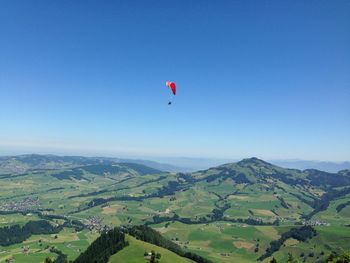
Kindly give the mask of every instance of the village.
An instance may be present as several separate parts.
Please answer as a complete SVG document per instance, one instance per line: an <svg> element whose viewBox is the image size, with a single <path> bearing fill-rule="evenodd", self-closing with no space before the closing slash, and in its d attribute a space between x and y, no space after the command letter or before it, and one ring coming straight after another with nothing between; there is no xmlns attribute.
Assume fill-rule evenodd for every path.
<svg viewBox="0 0 350 263"><path fill-rule="evenodd" d="M102 233L100 232L105 232L111 230L113 227L106 225L104 223L102 218L97 216L90 216L86 221L85 225L87 229L88 229L91 231L95 230L96 231Z"/></svg>
<svg viewBox="0 0 350 263"><path fill-rule="evenodd" d="M330 226L330 223L327 222L322 220L316 219L312 220L302 220L301 223L302 225L307 226Z"/></svg>
<svg viewBox="0 0 350 263"><path fill-rule="evenodd" d="M40 206L39 198L37 197L28 197L21 200L4 202L0 203L0 212L27 212L35 210L37 210Z"/></svg>

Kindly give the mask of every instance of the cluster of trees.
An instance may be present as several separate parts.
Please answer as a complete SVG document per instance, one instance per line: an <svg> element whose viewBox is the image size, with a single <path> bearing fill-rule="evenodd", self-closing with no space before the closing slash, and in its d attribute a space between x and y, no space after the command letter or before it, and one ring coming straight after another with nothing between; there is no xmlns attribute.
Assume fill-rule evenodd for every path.
<svg viewBox="0 0 350 263"><path fill-rule="evenodd" d="M0 229L0 246L7 246L18 243L21 243L32 235L37 234L52 234L60 232L62 230L62 226L55 227L46 220L41 220L37 221L28 221L22 228L20 225L6 226Z"/></svg>
<svg viewBox="0 0 350 263"><path fill-rule="evenodd" d="M208 183L215 181L217 179L221 178L222 180L226 180L227 178L231 178L233 179L236 175L236 171L235 171L231 169L226 168L222 168L217 170L222 170L219 173L210 175L204 178L204 180Z"/></svg>
<svg viewBox="0 0 350 263"><path fill-rule="evenodd" d="M176 192L184 188L183 187L178 181L169 181L167 186L162 187L164 188L159 189L157 193L153 194L152 193L152 197L163 197L168 195L172 195Z"/></svg>
<svg viewBox="0 0 350 263"><path fill-rule="evenodd" d="M91 192L89 193L82 193L77 195L73 195L66 198L68 199L71 199L79 197L83 197L94 196L108 192L109 192L111 191L107 189L103 189L103 190Z"/></svg>
<svg viewBox="0 0 350 263"><path fill-rule="evenodd" d="M350 263L350 252L344 252L340 254L333 252L326 258L326 263Z"/></svg>
<svg viewBox="0 0 350 263"><path fill-rule="evenodd" d="M125 235L120 228L114 228L114 229L102 234L92 243L90 245L85 252L81 253L75 261L74 259L74 263L107 263L111 255L112 255L123 249L124 247L128 246L128 242L125 239Z"/></svg>
<svg viewBox="0 0 350 263"><path fill-rule="evenodd" d="M336 253L337 252L332 252L331 254L324 259L317 262L334 263L350 263L350 253L348 252L344 252L340 254ZM298 263L299 261L290 253L288 253L288 257L286 263ZM274 257L268 262L271 263L278 263L278 262ZM304 253L301 254L304 255Z"/></svg>
<svg viewBox="0 0 350 263"><path fill-rule="evenodd" d="M261 175L264 178L269 177L273 179L277 179L289 185L294 185L292 186L301 185L308 185L309 183L309 181L304 179L293 176L294 175L288 172L281 172L283 171L278 172L274 171L273 173L266 173L262 172Z"/></svg>
<svg viewBox="0 0 350 263"><path fill-rule="evenodd" d="M74 228L76 232L78 232L82 231L85 227L85 226L81 221L77 220L70 220L66 221L63 225L65 227L67 227Z"/></svg>
<svg viewBox="0 0 350 263"><path fill-rule="evenodd" d="M149 261L151 263L159 263L159 259L161 258L161 254L160 253L156 253L153 249L151 252L151 255ZM149 256L148 252L146 252L145 251L144 256Z"/></svg>
<svg viewBox="0 0 350 263"><path fill-rule="evenodd" d="M74 169L72 170L68 170L56 173L53 173L49 174L53 177L54 177L59 180L71 180L71 177L76 178L74 179L81 180L82 178L87 179L83 177L84 174L82 170L78 169Z"/></svg>
<svg viewBox="0 0 350 263"><path fill-rule="evenodd" d="M182 250L180 246L169 240L165 238L158 232L151 228L144 225L141 225L137 226L133 226L126 228L126 232L130 235L136 238L136 239L144 241L169 250L177 254L181 254Z"/></svg>
<svg viewBox="0 0 350 263"><path fill-rule="evenodd" d="M53 220L55 219L66 220L67 217L62 215L47 214L39 213L38 214L38 215L41 219L46 220Z"/></svg>
<svg viewBox="0 0 350 263"><path fill-rule="evenodd" d="M244 173L239 173L236 171L229 168L224 167L221 167L216 169L221 171L220 172L216 174L211 175L204 178L205 181L209 183L215 181L215 180L221 178L219 179L225 180L229 178L233 180L238 184L242 183L251 184L252 182L248 179Z"/></svg>
<svg viewBox="0 0 350 263"><path fill-rule="evenodd" d="M76 232L81 231L85 228L85 226L81 221L77 220L70 220L66 218L68 217L61 215L48 215L40 213L38 213L38 215L41 219L48 220L53 220L58 219L63 220L65 221L61 228L65 227L74 228Z"/></svg>
<svg viewBox="0 0 350 263"><path fill-rule="evenodd" d="M289 209L289 204L285 202L284 198L280 196L277 196L277 198L280 202L282 207L286 209Z"/></svg>
<svg viewBox="0 0 350 263"><path fill-rule="evenodd" d="M301 195L300 194L292 193L288 193L291 195L297 198L302 202L307 204L312 207L313 207L314 202L316 199L315 197L307 195L308 199L309 197L310 199L311 200L307 199ZM305 196L305 193L304 194Z"/></svg>
<svg viewBox="0 0 350 263"><path fill-rule="evenodd" d="M191 184L196 182L197 181L191 174L185 173L178 173L177 176L178 178L183 180L187 182L187 183L191 183Z"/></svg>
<svg viewBox="0 0 350 263"><path fill-rule="evenodd" d="M266 249L266 252L261 256L257 259L261 261L271 256L274 252L278 251L285 241L290 238L293 238L299 241L303 242L310 238L311 238L317 234L316 230L313 227L309 226L302 226L304 227L297 228L293 228L288 231L283 233L279 239L274 241L270 242L270 247Z"/></svg>
<svg viewBox="0 0 350 263"><path fill-rule="evenodd" d="M350 205L350 201L347 201L347 202L340 204L336 207L336 210L338 213L342 210L347 206Z"/></svg>
<svg viewBox="0 0 350 263"><path fill-rule="evenodd" d="M142 196L135 197L133 196L116 196L108 198L96 198L90 201L87 205L87 206L82 208L75 212L81 211L97 206L113 201L143 201L144 199L155 198L161 198L168 195L172 195L177 191L184 189L183 185L176 181L170 181L167 185L159 189L158 192ZM153 180L155 181L159 181L158 180L164 179L164 177L159 178ZM145 184L150 182L151 180L150 181L143 183Z"/></svg>
<svg viewBox="0 0 350 263"><path fill-rule="evenodd" d="M167 178L167 176L160 176L157 178L148 180L141 183L133 187L133 188L137 188L142 186L148 184L161 181L162 180ZM127 189L129 189L129 187L124 187ZM122 187L121 189L123 189ZM118 190L120 190L119 188Z"/></svg>
<svg viewBox="0 0 350 263"><path fill-rule="evenodd" d="M33 213L36 211L28 210L26 211L21 211L23 212L19 211L0 211L0 215L4 215L15 214L20 214L25 215L29 212L33 212Z"/></svg>
<svg viewBox="0 0 350 263"><path fill-rule="evenodd" d="M279 225L280 221L277 219L272 222L266 222L262 220L251 218L241 219L243 218L239 218L237 219L224 219L224 221L234 222L243 223L250 225Z"/></svg>
<svg viewBox="0 0 350 263"><path fill-rule="evenodd" d="M288 258L286 262L287 263L298 263L298 260L294 258L292 254L290 253L288 253ZM274 257L268 262L271 263L277 263L277 261Z"/></svg>
<svg viewBox="0 0 350 263"><path fill-rule="evenodd" d="M129 187L128 186L120 188L111 190L106 189L98 191L96 191L88 193L82 193L77 195L69 196L68 199L71 199L79 197L84 197L100 195L101 194L110 192L114 192L118 190L120 191L121 190L129 189ZM148 180L143 182L136 186L133 186L136 188L144 185L147 184L160 181L168 177L166 176L160 176L157 178ZM133 177L127 177L127 178L120 181L117 183L121 183L123 182L131 179ZM104 199L103 203L109 202L108 201L108 200Z"/></svg>
<svg viewBox="0 0 350 263"><path fill-rule="evenodd" d="M156 224L167 222L172 222L177 221L186 224L198 224L206 220L205 218L201 218L199 221L195 221L190 218L181 218L179 215L175 214L171 217L162 217L158 215L156 215L152 217L152 221L149 221L145 222L145 225Z"/></svg>
<svg viewBox="0 0 350 263"><path fill-rule="evenodd" d="M214 222L219 221L223 221L235 223L244 223L250 225L279 225L280 221L277 219L272 222L267 222L259 219L251 218L228 218L224 216L222 210L218 208L215 208L212 214L211 214L206 217L200 217L195 219L195 220L191 218L185 218L178 216L180 215L175 214L171 217L162 217L158 215L156 215L152 217L152 221L149 221L145 222L145 225L156 224L158 224L166 222L173 222L175 221L180 222L184 224L202 224ZM225 206L222 208L225 209Z"/></svg>
<svg viewBox="0 0 350 263"><path fill-rule="evenodd" d="M212 261L205 258L203 258L203 257L191 252L185 252L182 256L192 260L198 263L213 263Z"/></svg>
<svg viewBox="0 0 350 263"><path fill-rule="evenodd" d="M50 250L50 252L54 253L58 255L57 258L52 261L51 258L47 257L45 260L45 263L52 263L50 262L55 263L68 263L67 255L65 254L61 251L54 247L51 247Z"/></svg>
<svg viewBox="0 0 350 263"><path fill-rule="evenodd" d="M345 174L341 173L330 173L317 170L313 169L309 169L305 171L308 174L307 177L311 182L312 185L319 186L324 186L324 188L331 187L337 187L346 185L350 185L350 177Z"/></svg>
<svg viewBox="0 0 350 263"><path fill-rule="evenodd" d="M237 184L241 184L245 183L248 184L252 182L249 180L248 179L245 175L246 174L240 173L234 178L234 180Z"/></svg>
<svg viewBox="0 0 350 263"><path fill-rule="evenodd" d="M223 207L218 207L213 209L212 212L211 219L215 221L220 220L223 218L224 214L224 212L230 208L232 206L226 203Z"/></svg>
<svg viewBox="0 0 350 263"><path fill-rule="evenodd" d="M332 189L323 195L322 196L320 199L315 200L312 206L314 209L311 213L305 216L306 219L308 219L312 218L312 216L321 211L323 211L327 209L331 201L337 198L339 198L346 195L350 193L350 187L347 187L340 190L338 190Z"/></svg>

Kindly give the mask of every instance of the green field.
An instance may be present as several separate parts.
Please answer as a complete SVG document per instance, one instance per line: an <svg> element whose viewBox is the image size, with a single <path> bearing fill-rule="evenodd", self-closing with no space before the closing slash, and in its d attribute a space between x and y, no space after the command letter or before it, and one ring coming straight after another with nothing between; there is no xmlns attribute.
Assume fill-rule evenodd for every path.
<svg viewBox="0 0 350 263"><path fill-rule="evenodd" d="M130 236L125 237L129 243L129 245L121 251L117 253L110 258L109 263L117 263L121 262L128 263L132 263L147 262L144 256L144 252L149 252L154 251L161 254L160 263L185 263L194 262L190 260L182 257L181 257L174 253L170 251L160 247L138 240Z"/></svg>
<svg viewBox="0 0 350 263"><path fill-rule="evenodd" d="M50 253L50 247L56 247L68 256L68 259L74 260L81 252L85 250L90 243L96 238L99 237L97 233L85 230L76 234L73 230L69 228L65 228L64 230L57 234L57 239L55 234L49 235L36 235L32 236L21 244L17 244L6 247L0 247L0 262L5 262L6 259L13 258L15 259L15 262L43 262L46 257L50 257L54 258L58 256L54 253ZM24 251L24 246L29 248L29 251Z"/></svg>
<svg viewBox="0 0 350 263"><path fill-rule="evenodd" d="M303 215L307 215L313 211L312 200L320 199L328 188L335 192L343 188L308 184L294 184L289 180L308 178L306 174L299 171L280 168L260 161L251 160L236 164L232 164L187 175L161 172L149 173L147 169L125 165L101 165L85 168L32 171L19 176L13 175L0 177L0 208L23 202L28 198L37 198L37 204L27 207L29 211L0 214L0 227L16 225L24 226L27 221L42 219L43 215L60 216L65 219L47 219L53 224L59 225L75 219L86 225L85 230L76 232L73 227L66 227L56 235L38 235L32 236L22 243L8 246L0 246L0 263L12 257L18 262L42 262L46 256L57 257L56 253L51 253L47 246L59 249L73 261L99 234L99 229L94 226L90 228L91 218L98 217L99 224L111 227L123 225L132 225L147 224L188 251L194 252L219 263L238 262L254 262L265 252L271 241L279 239L281 234L301 223ZM326 208L312 215L311 221L320 221L326 224L315 227L319 235L305 242L298 242L292 239L287 241L274 256L283 262L289 252L306 262L313 262L334 250L338 251L350 249L350 228L346 225L350 224L350 204L338 212L336 207L349 201L350 193L345 193L330 200ZM260 220L264 225L253 225L249 219ZM139 244L119 253L116 257L128 252ZM280 225L267 225L278 219ZM29 251L23 252L23 245L29 247ZM162 222L154 222L154 218L162 218ZM313 257L307 256L313 251ZM37 243L40 238L42 244Z"/></svg>

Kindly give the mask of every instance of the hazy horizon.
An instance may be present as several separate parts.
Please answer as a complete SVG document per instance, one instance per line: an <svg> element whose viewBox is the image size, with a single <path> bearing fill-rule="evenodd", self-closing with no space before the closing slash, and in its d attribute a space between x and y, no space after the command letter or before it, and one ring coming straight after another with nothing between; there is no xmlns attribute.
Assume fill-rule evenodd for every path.
<svg viewBox="0 0 350 263"><path fill-rule="evenodd" d="M64 155L48 153L19 153L16 155L0 155L0 159L4 157L21 156L26 156L37 155L66 157L73 156L80 156L90 158L115 158L116 161L129 162L134 162L158 169L171 172L191 172L203 170L229 163L235 163L244 159L248 159L257 156L247 156L243 158L233 159L208 158L194 157L171 157L147 156L149 157L141 156L132 156L114 155L110 156L106 155L93 155L87 156L82 154L70 155ZM327 161L292 159L265 159L262 161L266 161L274 165L281 167L301 170L312 169L333 173L336 173L342 170L350 169L350 161L335 162Z"/></svg>
<svg viewBox="0 0 350 263"><path fill-rule="evenodd" d="M340 164L350 162L350 159L346 160L337 161L325 160L307 159L295 158L286 158L288 159L278 158L267 159L257 156L253 155L249 156L244 156L233 158L220 158L201 156L170 156L134 155L112 154L92 154L85 154L82 152L49 152L45 151L41 152L13 151L4 151L0 148L0 157L18 156L25 155L42 155L65 156L80 156L90 158L97 157L106 158L110 158L138 160L144 160L153 161L166 164L172 164L174 160L179 163L179 167L181 161L192 160L212 161L223 164L223 163L236 162L244 159L255 158L270 162L314 162L331 163ZM169 162L166 160L172 160Z"/></svg>

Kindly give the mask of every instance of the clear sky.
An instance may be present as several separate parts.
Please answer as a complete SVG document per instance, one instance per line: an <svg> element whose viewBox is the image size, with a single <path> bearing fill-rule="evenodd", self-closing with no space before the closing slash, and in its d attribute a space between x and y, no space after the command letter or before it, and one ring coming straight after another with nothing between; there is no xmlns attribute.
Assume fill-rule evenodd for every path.
<svg viewBox="0 0 350 263"><path fill-rule="evenodd" d="M157 0L92 1L2 0L0 4L0 154L40 152L48 153L118 156L122 157L177 156L224 158L240 158L254 156L266 159L279 159L294 158L337 161L350 160L350 2L345 0L325 1L251 1ZM179 91L171 106L167 105L171 92L164 86L167 80L176 81Z"/></svg>

